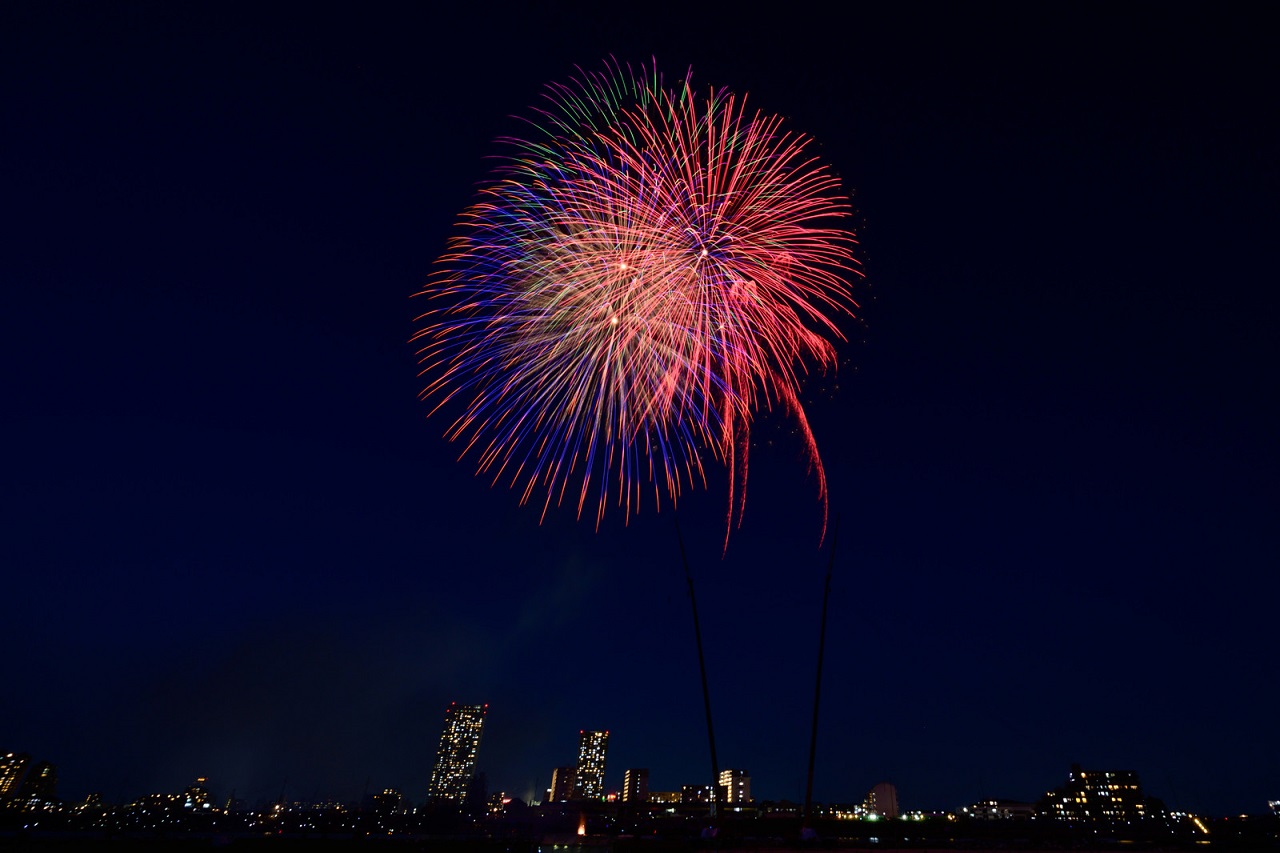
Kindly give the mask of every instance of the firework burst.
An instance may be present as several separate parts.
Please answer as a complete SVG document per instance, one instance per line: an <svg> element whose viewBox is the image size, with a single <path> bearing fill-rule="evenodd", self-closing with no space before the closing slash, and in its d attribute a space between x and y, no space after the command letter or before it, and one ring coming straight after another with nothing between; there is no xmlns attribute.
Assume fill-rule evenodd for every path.
<svg viewBox="0 0 1280 853"><path fill-rule="evenodd" d="M856 309L846 278L857 273L853 235L839 224L851 211L834 174L812 155L810 139L784 128L781 119L746 108L746 99L717 88L696 92L688 75L670 87L651 69L634 72L616 65L552 86L530 122L530 140L505 139L506 153L472 205L421 295L430 300L414 339L432 412L455 405L458 412L446 432L494 483L506 482L543 509L569 501L580 515L592 504L598 524L610 504L630 516L650 490L656 505L706 481L706 459L725 464L729 474L729 523L740 522L744 505L749 433L753 412L779 405L798 423L825 512L826 484L817 446L797 394L804 371L835 369L834 340L843 339L837 324Z"/></svg>

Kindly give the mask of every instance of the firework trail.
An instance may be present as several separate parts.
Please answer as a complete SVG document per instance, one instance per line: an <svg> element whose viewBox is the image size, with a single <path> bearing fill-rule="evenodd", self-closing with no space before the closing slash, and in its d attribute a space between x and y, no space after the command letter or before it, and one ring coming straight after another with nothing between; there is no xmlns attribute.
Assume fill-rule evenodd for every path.
<svg viewBox="0 0 1280 853"><path fill-rule="evenodd" d="M797 421L825 513L827 487L817 447L797 393L808 366L834 370L838 323L856 309L846 277L858 274L852 233L838 226L851 210L835 176L812 155L810 139L785 129L779 118L747 109L746 99L720 89L694 90L689 76L669 87L655 71L614 65L550 87L530 122L530 140L503 139L507 152L468 210L422 293L429 301L415 336L426 401L459 411L444 434L475 459L479 472L520 491L521 502L572 503L579 516L593 503L597 526L611 503L629 517L651 489L655 506L706 480L705 458L725 464L729 478L729 527L742 520L752 413L779 405Z"/></svg>

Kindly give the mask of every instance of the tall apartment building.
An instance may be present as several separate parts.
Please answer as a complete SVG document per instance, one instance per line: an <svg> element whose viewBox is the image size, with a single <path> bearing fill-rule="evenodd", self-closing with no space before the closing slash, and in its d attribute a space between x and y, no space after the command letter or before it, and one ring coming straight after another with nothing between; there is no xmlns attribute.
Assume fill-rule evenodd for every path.
<svg viewBox="0 0 1280 853"><path fill-rule="evenodd" d="M565 802L574 798L575 768L570 766L555 768L552 773L552 780L548 795L549 802Z"/></svg>
<svg viewBox="0 0 1280 853"><path fill-rule="evenodd" d="M720 795L725 803L732 805L743 805L751 802L750 783L750 775L746 770L726 769L721 771L719 779Z"/></svg>
<svg viewBox="0 0 1280 853"><path fill-rule="evenodd" d="M46 761L34 762L29 754L21 753L8 753L0 757L0 800L27 798L53 799L56 795L57 775L55 765Z"/></svg>
<svg viewBox="0 0 1280 853"><path fill-rule="evenodd" d="M649 792L649 770L644 768L637 768L625 770L622 792L622 801L629 803L647 803Z"/></svg>
<svg viewBox="0 0 1280 853"><path fill-rule="evenodd" d="M604 797L604 781L606 757L609 735L608 731L584 731L580 732L579 752L574 781L574 799L600 799Z"/></svg>
<svg viewBox="0 0 1280 853"><path fill-rule="evenodd" d="M446 712L444 729L441 735L430 782L429 795L432 799L449 800L461 804L466 796L468 787L474 775L483 722L488 705L460 705L452 702Z"/></svg>
<svg viewBox="0 0 1280 853"><path fill-rule="evenodd" d="M9 798L16 797L32 764L31 756L24 753L9 753L0 757L0 798Z"/></svg>
<svg viewBox="0 0 1280 853"><path fill-rule="evenodd" d="M874 814L883 818L896 819L899 815L899 810L896 790L896 786L888 782L881 782L874 786L868 793L864 801L864 809L869 814Z"/></svg>

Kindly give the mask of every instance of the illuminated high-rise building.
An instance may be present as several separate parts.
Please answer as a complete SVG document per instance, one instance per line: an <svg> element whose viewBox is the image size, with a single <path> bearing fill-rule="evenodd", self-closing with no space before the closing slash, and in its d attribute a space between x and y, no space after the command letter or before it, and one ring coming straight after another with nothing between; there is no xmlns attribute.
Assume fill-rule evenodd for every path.
<svg viewBox="0 0 1280 853"><path fill-rule="evenodd" d="M0 756L0 799L16 797L32 764L30 755L23 753L10 753Z"/></svg>
<svg viewBox="0 0 1280 853"><path fill-rule="evenodd" d="M630 803L647 803L649 792L649 770L642 768L638 769L629 769L625 771L622 793L622 801Z"/></svg>
<svg viewBox="0 0 1280 853"><path fill-rule="evenodd" d="M750 774L745 770L724 769L720 773L719 781L720 793L725 803L743 805L751 802L750 783Z"/></svg>
<svg viewBox="0 0 1280 853"><path fill-rule="evenodd" d="M433 799L455 801L459 806L465 800L471 780L474 775L483 722L488 705L460 705L452 702L446 712L445 725L441 735L430 782L429 796Z"/></svg>
<svg viewBox="0 0 1280 853"><path fill-rule="evenodd" d="M574 798L583 800L600 799L604 797L604 779L609 731L580 731L579 755L575 771Z"/></svg>
<svg viewBox="0 0 1280 853"><path fill-rule="evenodd" d="M8 753L0 757L0 800L13 799L35 799L52 800L56 797L57 774L55 765L47 761L33 762L30 755L23 753Z"/></svg>

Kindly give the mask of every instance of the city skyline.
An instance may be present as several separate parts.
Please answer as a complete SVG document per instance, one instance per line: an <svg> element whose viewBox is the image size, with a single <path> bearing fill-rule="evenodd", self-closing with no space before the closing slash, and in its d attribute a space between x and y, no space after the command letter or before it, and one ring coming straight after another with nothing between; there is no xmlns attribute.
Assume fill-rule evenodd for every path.
<svg viewBox="0 0 1280 853"><path fill-rule="evenodd" d="M900 808L896 784L888 781L876 782L861 798L854 796L814 804L833 817L912 818L950 814L986 820L1025 819L1033 815L1066 824L1101 823L1139 823L1168 814L1188 816L1187 812L1168 812L1162 800L1144 791L1136 770L1084 768L1072 763L1063 784L1035 797L1021 799L980 797L952 806L914 804L908 809ZM224 811L267 810L292 804L305 808L341 808L382 813L421 810L437 813L441 804L459 813L483 804L468 802L474 779L485 774L472 763L478 736L474 731L476 714L482 716L487 707L450 705L438 753L446 753L441 783L420 800L405 796L398 787L386 787L379 794L366 792L363 802L348 802L332 797L290 800L284 787L274 800L261 800L252 808L230 788ZM35 761L28 753L10 753L0 756L0 808L34 802L42 812L51 802L76 808L150 804L196 812L216 806L208 777L199 776L179 793L153 792L115 803L104 800L99 792L91 792L81 802L57 796L57 765L47 760ZM712 785L694 782L680 786L680 791L649 791L649 768L628 768L617 788L601 782L599 795L585 795L584 786L576 786L577 768L556 768L547 797L525 803L530 806L557 806L572 803L708 806L712 799ZM735 812L743 807L769 804L799 813L802 803L786 800L759 800L751 795L751 776L746 770L721 770L715 798ZM599 744L593 736L607 733L582 731L589 771L597 759ZM1280 814L1280 800L1266 800L1265 807L1248 815ZM556 797L555 772L571 770L562 786L570 795ZM512 802L504 790L479 789L490 805L498 795ZM1232 817L1199 813L1206 818Z"/></svg>
<svg viewBox="0 0 1280 853"><path fill-rule="evenodd" d="M579 730L579 760L576 766L555 767L545 795L526 800L507 792L501 779L490 779L478 759L480 732L489 705L464 705L454 702L448 706L433 766L431 788L423 798L402 794L399 785L390 785L380 794L365 794L378 812L380 798L395 796L393 806L431 810L442 805L459 811L479 805L468 801L477 790L487 798L500 794L531 806L582 803L710 804L713 785L689 779L666 791L650 790L650 768L627 768L612 784L603 772L609 732ZM856 796L857 782L845 795L816 803L840 818L843 805L860 804L845 816L875 815L892 820L904 814L933 815L949 813L982 819L1024 819L1034 814L1066 823L1137 822L1166 813L1165 801L1143 790L1137 770L1084 768L1072 762L1063 784L1035 794L1006 791L997 799L985 791L956 804L910 802L910 808L900 806L897 784L889 780L878 781ZM0 804L28 799L76 803L56 795L58 765L48 760L35 761L30 754L10 752L0 757ZM104 801L100 793L91 792L83 803L96 805L155 802L179 804L190 810L213 804L208 777L199 776L180 793L151 792L120 801ZM731 809L762 802L787 804L798 810L803 801L752 796L752 775L743 769L721 769L714 797ZM258 800L258 809L290 802L361 809L369 805L330 795L297 800L288 795L287 779L277 798ZM1253 811L1232 812L1238 816L1280 814L1279 801L1268 798L1255 802ZM225 782L228 811L234 801L244 810L246 800L237 797L233 780ZM1209 818L1231 817L1198 809L1184 809L1177 814L1197 814ZM482 788L473 788L476 779L484 779Z"/></svg>
<svg viewBox="0 0 1280 853"><path fill-rule="evenodd" d="M750 781L744 770L725 770L720 795L709 785L685 785L680 792L651 792L643 800L636 796L526 804L503 793L471 787L465 802L434 796L418 808L393 787L366 796L358 803L317 800L262 802L253 807L232 795L222 807L215 802L206 777L198 777L180 793L152 793L125 804L108 803L95 793L78 802L59 801L48 781L56 776L51 765L30 784L11 784L31 757L9 753L0 764L0 833L21 829L22 837L101 838L103 833L164 833L166 837L216 838L225 841L250 835L400 839L456 845L501 834L508 843L532 846L576 836L657 841L702 837L710 820L723 844L767 834L776 840L819 837L838 846L921 841L944 848L1007 847L1010 842L1049 849L1093 841L1103 832L1114 843L1223 843L1234 848L1274 838L1280 802L1268 802L1270 813L1216 817L1167 809L1162 801L1144 790L1135 771L1071 767L1065 782L1032 802L985 798L952 810L899 809L896 785L879 782L858 802L801 804L755 800L745 795ZM648 770L627 770L625 788L633 793L642 787Z"/></svg>
<svg viewBox="0 0 1280 853"><path fill-rule="evenodd" d="M1280 156L1270 114L1280 76L1263 17L1251 9L1140 4L1115 8L983 4L792 9L768 17L713 3L636 11L607 5L307 6L17 1L0 5L5 239L0 428L5 454L0 551L9 644L0 747L55 763L61 795L119 801L156 791L182 792L198 774L250 801L328 796L351 802L390 786L417 800L430 789L442 711L452 700L489 702L477 768L512 797L540 799L555 768L576 764L574 731L609 731L607 786L648 767L652 792L713 783L711 766L749 769L755 799L804 799L824 580L831 576L813 799L859 801L872 785L891 780L907 807L1038 796L1070 767L1134 769L1170 809L1232 815L1280 796L1278 683L1264 675L1280 584L1277 301L1270 247L1280 222ZM509 137L541 139L529 125L553 85L613 63L724 91L813 142L854 207L856 320L839 319L835 373L796 362L802 407L827 480L828 518L792 411L763 387L734 471L708 449L673 508L577 518L576 494L542 509L484 475L424 400L414 336L437 265ZM717 756L712 762L689 593L697 602ZM746 481L749 493L726 546L726 500Z"/></svg>

